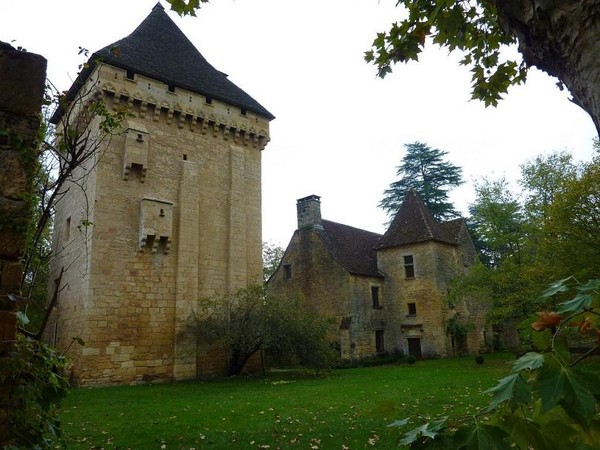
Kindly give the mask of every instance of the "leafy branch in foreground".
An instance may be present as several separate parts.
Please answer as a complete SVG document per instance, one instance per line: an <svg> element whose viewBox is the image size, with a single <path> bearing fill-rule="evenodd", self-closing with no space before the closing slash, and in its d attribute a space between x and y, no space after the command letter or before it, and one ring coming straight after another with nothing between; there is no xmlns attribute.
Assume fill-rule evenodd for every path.
<svg viewBox="0 0 600 450"><path fill-rule="evenodd" d="M567 448L584 449L600 448L600 359L596 355L600 349L600 279L594 279L582 284L570 277L551 284L541 297L551 302L554 298L575 291L572 297L559 303L556 311L543 311L538 313L538 318L530 327L541 335L534 341L539 350L526 353L513 363L511 374L500 380L496 386L486 391L493 395L489 407L480 411L474 417L443 418L423 424L405 433L399 444L412 449L440 449L444 448L493 450L512 449L558 450ZM569 344L572 340L585 347L580 353L572 353ZM410 421L405 418L388 425L392 427L405 427Z"/></svg>

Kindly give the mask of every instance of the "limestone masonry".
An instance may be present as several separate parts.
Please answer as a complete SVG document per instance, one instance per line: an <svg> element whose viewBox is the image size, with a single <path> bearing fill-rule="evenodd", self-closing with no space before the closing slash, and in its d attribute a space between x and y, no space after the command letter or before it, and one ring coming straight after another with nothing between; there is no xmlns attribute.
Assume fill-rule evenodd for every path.
<svg viewBox="0 0 600 450"><path fill-rule="evenodd" d="M128 114L118 134L100 143L96 159L74 176L83 186L72 184L56 211L53 247L55 254L52 269L55 276L64 266L63 286L48 338L64 350L76 336L84 340L85 346L73 345L68 352L73 360L73 378L82 385L97 385L191 378L220 373L226 364L224 353L198 348L194 339L180 333L200 297L229 292L261 280L261 152L269 140L270 113L209 64L170 19L159 4L131 35L95 53L69 92L70 108L58 110L54 117L58 131L85 110L82 106L87 98L101 98L110 111L126 110ZM93 122L92 136L99 136L101 124Z"/></svg>
<svg viewBox="0 0 600 450"><path fill-rule="evenodd" d="M454 304L448 302L447 296L452 278L467 273L476 260L476 251L463 218L440 223L436 221L414 190L408 194L384 236L321 218L320 197L314 195L297 200L298 228L292 237L279 266L268 282L268 291L275 299L299 299L305 306L326 317L334 319L329 338L339 349L341 359L353 360L394 352L420 357L440 357L485 351L486 341L486 315L490 306L480 299L464 298Z"/></svg>

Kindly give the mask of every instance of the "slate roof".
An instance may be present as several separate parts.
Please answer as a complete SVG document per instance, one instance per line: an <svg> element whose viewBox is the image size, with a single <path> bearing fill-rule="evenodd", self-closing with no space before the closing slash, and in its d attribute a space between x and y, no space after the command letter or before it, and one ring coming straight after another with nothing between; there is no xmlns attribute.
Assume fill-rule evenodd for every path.
<svg viewBox="0 0 600 450"><path fill-rule="evenodd" d="M381 238L380 234L325 220L321 221L323 229L316 228L324 244L334 259L352 274L369 276L382 278L383 276L377 269L377 260L375 247Z"/></svg>
<svg viewBox="0 0 600 450"><path fill-rule="evenodd" d="M378 249L395 247L403 245L429 241L434 241L455 244L456 240L449 233L452 227L451 225L445 226L440 225L433 216L415 191L411 190L406 196L390 226L377 245Z"/></svg>
<svg viewBox="0 0 600 450"><path fill-rule="evenodd" d="M145 76L246 109L270 120L274 119L273 115L249 95L229 80L227 75L212 67L165 12L162 5L157 4L143 22L128 36L95 52L90 58L87 66L79 75L67 95L67 100L72 100L99 60L106 63L126 70L130 70ZM54 123L58 122L63 112L58 110L51 119Z"/></svg>
<svg viewBox="0 0 600 450"><path fill-rule="evenodd" d="M454 243L459 243L460 232L463 224L465 223L465 218L458 218L439 223L446 233L448 237L452 239Z"/></svg>

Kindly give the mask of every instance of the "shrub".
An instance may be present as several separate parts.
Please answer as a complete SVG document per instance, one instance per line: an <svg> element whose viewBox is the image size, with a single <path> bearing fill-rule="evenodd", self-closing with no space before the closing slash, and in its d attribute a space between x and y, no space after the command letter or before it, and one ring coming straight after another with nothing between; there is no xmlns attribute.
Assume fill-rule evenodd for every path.
<svg viewBox="0 0 600 450"><path fill-rule="evenodd" d="M413 355L409 355L406 359L407 363L411 365L415 364L417 360L415 356Z"/></svg>
<svg viewBox="0 0 600 450"><path fill-rule="evenodd" d="M60 435L60 425L58 417L58 406L67 393L68 381L65 375L65 361L64 357L42 342L33 340L18 334L16 345L9 358L3 358L0 362L0 396L6 415L7 437L7 441L0 443L8 448L52 448Z"/></svg>
<svg viewBox="0 0 600 450"><path fill-rule="evenodd" d="M478 355L475 357L475 361L478 365L482 365L484 362L484 356L482 355Z"/></svg>

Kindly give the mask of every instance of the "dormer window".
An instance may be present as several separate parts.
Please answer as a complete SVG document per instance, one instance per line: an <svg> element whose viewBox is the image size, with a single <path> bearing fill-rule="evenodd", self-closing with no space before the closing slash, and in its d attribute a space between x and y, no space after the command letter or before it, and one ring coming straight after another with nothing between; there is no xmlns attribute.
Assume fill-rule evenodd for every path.
<svg viewBox="0 0 600 450"><path fill-rule="evenodd" d="M210 105L211 103L212 105L212 98L208 96L206 96L205 101L205 103Z"/></svg>
<svg viewBox="0 0 600 450"><path fill-rule="evenodd" d="M126 79L129 80L134 80L135 72L131 70L127 70L126 75Z"/></svg>
<svg viewBox="0 0 600 450"><path fill-rule="evenodd" d="M247 110L245 108L241 108L241 115L246 116L247 114Z"/></svg>
<svg viewBox="0 0 600 450"><path fill-rule="evenodd" d="M174 93L175 91L175 85L171 84L169 84L168 87L168 92Z"/></svg>

